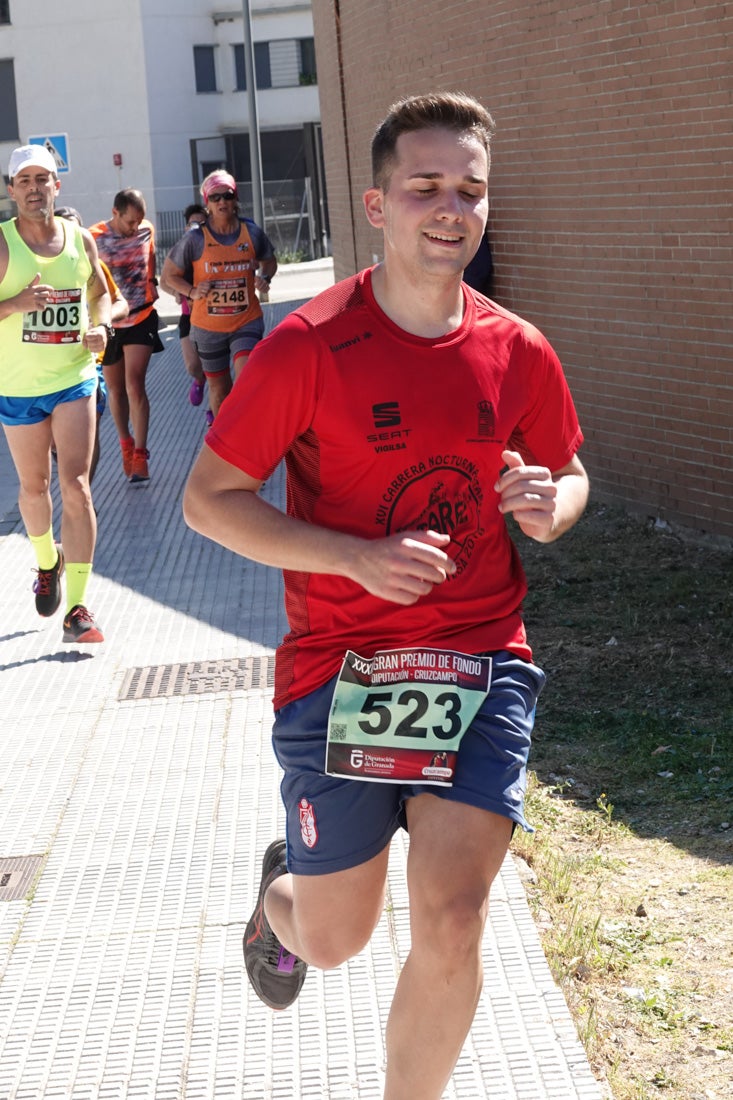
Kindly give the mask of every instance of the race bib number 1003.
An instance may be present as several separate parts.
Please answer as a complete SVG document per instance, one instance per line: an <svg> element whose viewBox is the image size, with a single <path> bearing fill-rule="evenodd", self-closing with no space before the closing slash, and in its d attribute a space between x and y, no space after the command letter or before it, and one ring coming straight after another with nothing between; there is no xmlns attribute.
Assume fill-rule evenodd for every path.
<svg viewBox="0 0 733 1100"><path fill-rule="evenodd" d="M81 342L82 298L82 289L73 288L66 290L49 290L44 308L23 314L22 335L22 342L44 344L73 344Z"/></svg>
<svg viewBox="0 0 733 1100"><path fill-rule="evenodd" d="M347 650L335 688L329 719L325 773L374 782L415 783L448 786L452 784L460 741L490 690L491 658L425 647L378 651L370 660Z"/></svg>

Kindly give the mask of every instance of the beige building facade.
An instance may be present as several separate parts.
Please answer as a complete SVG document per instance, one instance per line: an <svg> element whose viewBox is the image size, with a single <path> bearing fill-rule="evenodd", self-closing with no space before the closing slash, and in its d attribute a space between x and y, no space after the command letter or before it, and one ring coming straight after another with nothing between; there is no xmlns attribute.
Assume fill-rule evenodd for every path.
<svg viewBox="0 0 733 1100"><path fill-rule="evenodd" d="M581 454L591 474L595 498L612 500L637 513L706 532L733 538L733 278L732 193L733 7L707 0L631 3L626 0L401 0L318 0L313 6L333 250L337 278L377 259L381 242L364 218L360 195L370 182L369 145L374 128L394 98L435 89L469 90L490 109L498 126L493 149L489 230L496 270L494 295L499 302L535 323L556 347L572 386L587 441Z"/></svg>

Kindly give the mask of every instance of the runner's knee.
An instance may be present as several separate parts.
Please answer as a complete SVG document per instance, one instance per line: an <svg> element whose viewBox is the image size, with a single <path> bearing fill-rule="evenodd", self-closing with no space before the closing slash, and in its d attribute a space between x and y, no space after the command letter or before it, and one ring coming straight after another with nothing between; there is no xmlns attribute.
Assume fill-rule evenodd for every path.
<svg viewBox="0 0 733 1100"><path fill-rule="evenodd" d="M302 958L321 969L332 969L357 954L367 945L383 911L384 905L384 888L371 883L361 889L352 881L342 890L334 891L328 882L329 876L325 876L328 891L321 896L312 891L308 883L299 882L295 875L292 916Z"/></svg>
<svg viewBox="0 0 733 1100"><path fill-rule="evenodd" d="M451 952L456 952L456 962L459 956L468 956L477 951L481 942L488 913L488 897L481 891L469 887L463 891L431 895L430 891L411 893L411 922L413 947L420 951L432 953L433 948L438 955L445 953L446 945L451 945Z"/></svg>
<svg viewBox="0 0 733 1100"><path fill-rule="evenodd" d="M50 478L45 472L37 471L31 472L23 472L19 478L19 490L20 496L30 499L44 496L49 493L50 487Z"/></svg>
<svg viewBox="0 0 733 1100"><path fill-rule="evenodd" d="M80 510L91 506L91 494L88 473L84 472L63 477L59 474L59 486L65 507Z"/></svg>
<svg viewBox="0 0 733 1100"><path fill-rule="evenodd" d="M299 936L301 957L311 965L324 970L336 968L362 951L369 941L373 930L373 925L358 928L345 926L335 927L329 925L330 916L324 916L323 921L311 927L304 929L299 926Z"/></svg>

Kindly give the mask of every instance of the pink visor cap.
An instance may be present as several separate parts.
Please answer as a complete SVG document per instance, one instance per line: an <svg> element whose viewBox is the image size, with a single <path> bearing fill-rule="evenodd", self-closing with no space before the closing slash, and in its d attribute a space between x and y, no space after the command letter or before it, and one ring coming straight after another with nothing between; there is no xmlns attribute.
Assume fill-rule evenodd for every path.
<svg viewBox="0 0 733 1100"><path fill-rule="evenodd" d="M201 187L201 193L205 202L208 202L210 194L218 190L230 190L236 193L237 189L237 185L235 179L227 172L223 170L217 170L210 174L204 181Z"/></svg>

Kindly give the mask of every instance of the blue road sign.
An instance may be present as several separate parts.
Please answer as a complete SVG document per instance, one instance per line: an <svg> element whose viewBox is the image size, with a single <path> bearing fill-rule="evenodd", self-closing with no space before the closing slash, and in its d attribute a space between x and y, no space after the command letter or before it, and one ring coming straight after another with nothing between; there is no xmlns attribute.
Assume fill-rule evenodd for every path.
<svg viewBox="0 0 733 1100"><path fill-rule="evenodd" d="M70 167L68 145L68 134L57 134L53 135L30 136L27 143L41 145L47 149L55 159L57 166L57 173L58 175L70 172Z"/></svg>

